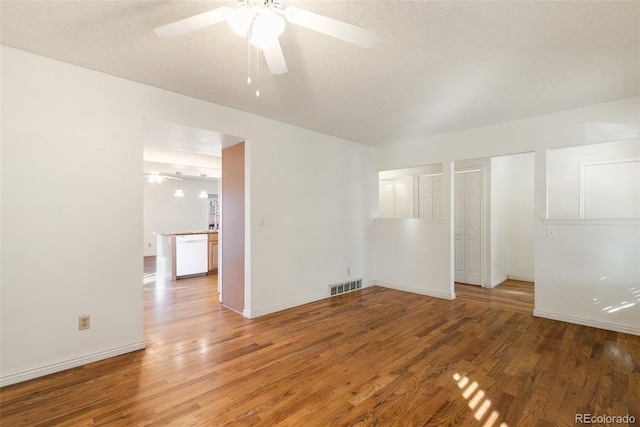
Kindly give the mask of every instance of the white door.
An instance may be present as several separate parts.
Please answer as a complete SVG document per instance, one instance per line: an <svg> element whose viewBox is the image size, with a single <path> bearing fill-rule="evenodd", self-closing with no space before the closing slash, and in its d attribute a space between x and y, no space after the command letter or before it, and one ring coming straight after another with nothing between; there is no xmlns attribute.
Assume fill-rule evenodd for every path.
<svg viewBox="0 0 640 427"><path fill-rule="evenodd" d="M442 219L442 174L436 175L423 175L419 176L419 217L427 219Z"/></svg>
<svg viewBox="0 0 640 427"><path fill-rule="evenodd" d="M483 173L480 169L471 171L456 172L454 184L454 278L456 282L478 285L481 285L481 263L482 211L482 193Z"/></svg>
<svg viewBox="0 0 640 427"><path fill-rule="evenodd" d="M397 179L379 181L379 218L413 218L413 177L402 177Z"/></svg>

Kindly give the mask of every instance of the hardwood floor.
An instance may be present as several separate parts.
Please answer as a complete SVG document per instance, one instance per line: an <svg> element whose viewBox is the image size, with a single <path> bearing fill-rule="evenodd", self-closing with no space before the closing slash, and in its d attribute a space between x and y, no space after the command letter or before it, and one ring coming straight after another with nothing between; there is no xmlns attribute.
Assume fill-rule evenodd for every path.
<svg viewBox="0 0 640 427"><path fill-rule="evenodd" d="M472 295L474 290L462 291L454 302L374 286L249 321L217 303L216 275L170 282L151 282L144 285L146 349L0 389L0 424L5 426L262 425L324 426L329 425L437 425L497 427L575 425L575 414L640 416L640 337L534 317L515 306Z"/></svg>
<svg viewBox="0 0 640 427"><path fill-rule="evenodd" d="M145 275L145 276L151 274L155 274L156 268L156 256L145 256L143 259L143 271Z"/></svg>
<svg viewBox="0 0 640 427"><path fill-rule="evenodd" d="M484 288L479 286L457 283L455 283L455 293L457 299L473 301L489 304L493 307L517 311L532 314L534 309L534 283L509 279L503 282L495 288Z"/></svg>

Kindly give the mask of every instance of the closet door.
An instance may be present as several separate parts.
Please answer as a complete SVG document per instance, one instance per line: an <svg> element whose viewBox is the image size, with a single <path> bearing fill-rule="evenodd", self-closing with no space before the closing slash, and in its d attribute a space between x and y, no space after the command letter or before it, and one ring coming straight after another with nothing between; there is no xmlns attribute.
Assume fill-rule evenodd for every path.
<svg viewBox="0 0 640 427"><path fill-rule="evenodd" d="M413 218L413 177L401 177L401 178L379 181L379 218Z"/></svg>
<svg viewBox="0 0 640 427"><path fill-rule="evenodd" d="M454 183L454 280L457 282L477 285L481 285L481 245L482 197L483 172L478 169L473 171L456 172Z"/></svg>
<svg viewBox="0 0 640 427"><path fill-rule="evenodd" d="M427 219L442 219L442 175L421 175L418 180L419 184L419 217Z"/></svg>

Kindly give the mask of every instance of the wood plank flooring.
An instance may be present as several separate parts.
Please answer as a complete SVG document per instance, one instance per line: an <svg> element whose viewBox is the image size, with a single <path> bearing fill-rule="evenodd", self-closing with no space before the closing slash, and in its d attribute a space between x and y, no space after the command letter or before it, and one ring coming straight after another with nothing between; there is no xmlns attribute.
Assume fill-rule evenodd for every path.
<svg viewBox="0 0 640 427"><path fill-rule="evenodd" d="M5 426L105 426L166 425L187 426L258 425L309 426L376 425L381 426L438 425L495 427L575 425L575 413L640 416L640 337L534 317L520 308L472 294L481 288L462 291L454 302L377 287L371 287L249 321L217 304L216 275L170 282L152 282L144 285L146 349L0 389L0 425Z"/></svg>
<svg viewBox="0 0 640 427"><path fill-rule="evenodd" d="M512 310L532 314L534 309L534 283L514 280L510 279L493 288L485 288L474 285L455 283L455 290L456 298L467 301L474 301L489 304L496 308Z"/></svg>

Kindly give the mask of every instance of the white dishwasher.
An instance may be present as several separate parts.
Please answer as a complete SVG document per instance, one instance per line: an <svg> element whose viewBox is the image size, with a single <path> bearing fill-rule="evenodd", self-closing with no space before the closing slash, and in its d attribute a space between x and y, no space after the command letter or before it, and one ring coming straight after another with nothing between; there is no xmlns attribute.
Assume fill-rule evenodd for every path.
<svg viewBox="0 0 640 427"><path fill-rule="evenodd" d="M208 235L204 234L196 234L192 235L180 235L176 236L176 277L186 276L207 273L208 269L208 258L207 254L208 248Z"/></svg>

